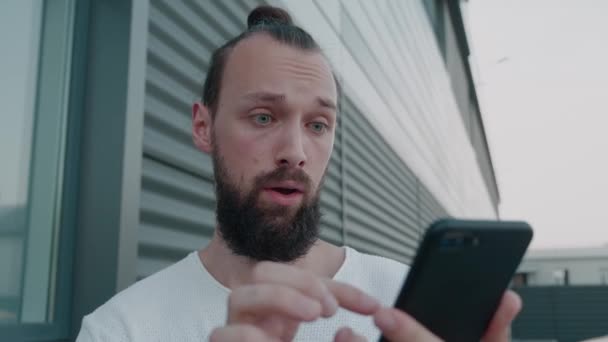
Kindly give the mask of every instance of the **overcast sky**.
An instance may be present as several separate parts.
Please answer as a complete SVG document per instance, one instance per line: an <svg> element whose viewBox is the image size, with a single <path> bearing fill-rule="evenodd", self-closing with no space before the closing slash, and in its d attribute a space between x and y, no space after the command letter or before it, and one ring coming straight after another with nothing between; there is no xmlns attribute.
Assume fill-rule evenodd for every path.
<svg viewBox="0 0 608 342"><path fill-rule="evenodd" d="M594 246L608 245L608 1L600 0L469 0L467 7L469 30L477 77L477 86L494 163L498 178L502 202L500 207L501 219L527 219L535 229L533 248Z"/></svg>

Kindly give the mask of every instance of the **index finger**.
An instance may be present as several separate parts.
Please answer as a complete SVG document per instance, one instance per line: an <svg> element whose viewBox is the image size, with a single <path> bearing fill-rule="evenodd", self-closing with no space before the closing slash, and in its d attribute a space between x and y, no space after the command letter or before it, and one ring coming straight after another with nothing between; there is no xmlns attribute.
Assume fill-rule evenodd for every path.
<svg viewBox="0 0 608 342"><path fill-rule="evenodd" d="M324 308L323 311L326 317L334 314L338 305L346 309L357 313L369 315L373 313L380 307L380 303L375 299L359 289L348 284L335 281L329 278L324 278L307 271L302 270L292 266L270 262L265 262L258 265L254 274L254 281L257 283L271 283L283 285L296 289L304 294L320 301ZM328 297L330 297L334 303L329 303Z"/></svg>
<svg viewBox="0 0 608 342"><path fill-rule="evenodd" d="M325 283L329 289L336 298L340 306L351 311L366 315L374 314L380 307L379 301L357 288L345 283L343 283L329 279L325 279Z"/></svg>
<svg viewBox="0 0 608 342"><path fill-rule="evenodd" d="M277 342L281 342L279 340L267 335L260 329L254 326L242 324L244 325L230 325L214 329L209 337L209 342Z"/></svg>
<svg viewBox="0 0 608 342"><path fill-rule="evenodd" d="M302 294L318 301L322 307L322 313L324 317L329 317L335 313L338 307L337 301L320 277L311 272L300 269L293 266L272 262L261 262L255 268L253 274L253 281L257 284L272 284L285 286L298 291Z"/></svg>

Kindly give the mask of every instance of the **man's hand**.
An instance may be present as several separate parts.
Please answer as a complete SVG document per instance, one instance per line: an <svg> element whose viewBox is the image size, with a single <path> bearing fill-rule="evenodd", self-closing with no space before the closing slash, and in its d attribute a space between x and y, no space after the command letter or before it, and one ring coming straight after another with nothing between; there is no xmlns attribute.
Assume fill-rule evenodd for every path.
<svg viewBox="0 0 608 342"><path fill-rule="evenodd" d="M264 262L256 266L253 275L253 284L237 288L229 296L227 325L214 330L210 337L210 342L231 341L260 342L265 341L291 341L295 335L300 322L316 320L321 317L331 317L339 306L364 315L374 315L374 322L389 340L395 342L432 342L441 340L404 312L393 308L381 308L378 302L361 291L349 285L322 278L311 273L291 266L276 263ZM522 305L519 296L507 290L483 338L483 342L505 342L509 340L509 328L512 321L520 310ZM365 341L364 337L357 335L351 328L345 327L338 330L335 336L335 342L354 342Z"/></svg>
<svg viewBox="0 0 608 342"><path fill-rule="evenodd" d="M321 317L329 317L334 314L339 306L364 315L371 315L379 309L380 305L378 301L352 286L316 276L310 272L305 271L292 266L277 263L263 262L256 266L253 272L253 283L234 289L230 295L228 303L228 317L226 326L213 330L209 341L291 341L295 335L300 322L311 321Z"/></svg>
<svg viewBox="0 0 608 342"><path fill-rule="evenodd" d="M440 339L434 335L408 315L394 308L383 308L374 314L374 320L376 324L382 332L390 341L397 342L425 342L440 341ZM510 290L505 293L497 310L482 340L484 342L505 342L509 341L509 332L511 323L521 309L522 305L520 297ZM349 341L347 338L338 342ZM355 337L353 340L357 341Z"/></svg>

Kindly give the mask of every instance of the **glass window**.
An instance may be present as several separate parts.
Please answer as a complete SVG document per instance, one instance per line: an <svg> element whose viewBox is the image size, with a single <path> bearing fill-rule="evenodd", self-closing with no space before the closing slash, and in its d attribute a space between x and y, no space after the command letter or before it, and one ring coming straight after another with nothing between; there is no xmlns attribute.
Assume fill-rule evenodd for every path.
<svg viewBox="0 0 608 342"><path fill-rule="evenodd" d="M12 0L4 3L0 16L0 40L3 45L3 63L0 63L0 92L4 109L0 115L0 159L3 165L0 169L0 321L6 322L17 321L20 310L26 233L28 193L28 183L30 172L34 109L33 100L36 93L36 80L39 50L41 15L41 2Z"/></svg>
<svg viewBox="0 0 608 342"><path fill-rule="evenodd" d="M65 148L73 11L73 1L3 0L0 6L0 41L2 45L2 62L0 66L0 98L3 108L0 114L0 247L0 327L13 324L44 324L54 322L58 238L61 231L60 216L62 191L63 159Z"/></svg>

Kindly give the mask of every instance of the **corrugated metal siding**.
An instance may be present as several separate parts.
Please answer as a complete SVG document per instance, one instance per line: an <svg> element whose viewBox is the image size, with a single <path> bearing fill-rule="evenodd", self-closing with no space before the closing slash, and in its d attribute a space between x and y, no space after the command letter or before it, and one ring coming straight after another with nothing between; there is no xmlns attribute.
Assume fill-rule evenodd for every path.
<svg viewBox="0 0 608 342"><path fill-rule="evenodd" d="M442 218L450 216L446 211L436 199L429 191L424 185L418 182L417 194L420 225L421 229L426 229L431 223L439 218Z"/></svg>
<svg viewBox="0 0 608 342"><path fill-rule="evenodd" d="M559 340L565 342L574 341L578 341L589 338L608 335L608 287L605 286L601 287L569 287L562 289L557 289L555 310Z"/></svg>
<svg viewBox="0 0 608 342"><path fill-rule="evenodd" d="M366 252L390 257L407 263L413 257L417 243L423 231L431 221L445 215L445 211L424 187L413 173L387 144L378 131L374 129L353 102L346 97L343 102L342 112L344 123L343 132L345 136L343 165L345 166L345 224L346 244Z"/></svg>
<svg viewBox="0 0 608 342"><path fill-rule="evenodd" d="M524 304L522 311L516 319L512 327L512 337L522 340L529 339L550 339L562 342L570 342L608 335L608 286L565 286L553 287L524 287L515 289L522 298Z"/></svg>
<svg viewBox="0 0 608 342"><path fill-rule="evenodd" d="M364 94L356 94L374 111L366 113L368 117L374 115L375 126L382 121L390 127L382 132L385 137L394 134L389 143L408 164L436 197L439 196L442 204L450 204L451 212L462 215L468 209L473 212L479 209L467 208L465 191L461 187L462 181L459 177L470 168L477 169L477 164L457 163L453 149L458 148L458 154L466 154L471 147L467 132L461 132L461 116L456 113L458 122L453 124L452 112L458 112L451 88L447 94L442 84L448 78L442 58L433 39L424 38L433 32L422 3L414 1L378 1L373 4L365 1L350 1L343 3L340 32L347 55L351 56L356 64L355 70L346 70L345 74L355 74L357 68L366 77L351 86L358 91L364 81L373 87ZM382 108L369 102L374 93L386 107Z"/></svg>
<svg viewBox="0 0 608 342"><path fill-rule="evenodd" d="M411 260L422 232L431 221L446 215L445 210L421 181L394 151L359 108L353 102L345 101L343 112L345 119L345 174L346 218L345 227L348 244L367 252L383 255L406 262ZM434 88L425 54L429 46L418 38L419 25L429 22L401 20L408 11L395 1L380 1L376 6L364 1L350 1L343 4L340 33L345 47L365 74L403 130L415 133L411 140L412 148L434 166L434 178L448 187L444 175L449 174L448 158L441 147L447 139L435 128L442 124L434 117L424 113L435 113L439 110L433 98Z"/></svg>
<svg viewBox="0 0 608 342"><path fill-rule="evenodd" d="M249 12L243 2L207 1L172 1L152 0L150 4L145 107L145 118L140 225L138 235L139 241L137 271L137 277L142 278L167 266L183 257L189 252L204 246L209 239L215 226L213 177L211 159L193 147L191 135L191 105L199 96L206 68L213 50L244 29L244 22L240 20Z"/></svg>
<svg viewBox="0 0 608 342"><path fill-rule="evenodd" d="M323 215L321 221L321 237L327 241L340 245L343 243L343 207L342 192L343 188L342 179L342 175L343 171L342 166L343 151L342 146L342 118L339 118L336 133L334 148L324 182L324 186L321 196L321 203Z"/></svg>
<svg viewBox="0 0 608 342"><path fill-rule="evenodd" d="M553 301L554 294L551 289L531 288L516 289L522 298L524 304L523 309L517 317L512 327L512 337L520 339L550 339L555 336L555 323L550 314L553 310L554 300Z"/></svg>
<svg viewBox="0 0 608 342"><path fill-rule="evenodd" d="M286 5L315 37L319 38L343 81L355 90L350 94L365 106L364 114L380 132L388 143L423 182L430 191L449 212L460 217L479 218L496 217L497 194L493 180L489 158L478 158L468 132L469 124L463 121L463 114L459 109L456 94L431 23L422 1L379 0L375 1L347 0L317 0L313 9L307 1L285 1ZM445 36L444 22L443 8L446 1L432 2L428 10L436 9L436 33ZM459 89L469 89L463 64L453 63L454 68L460 67ZM458 45L453 41L449 48L459 56Z"/></svg>

